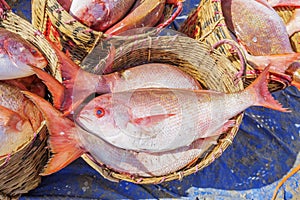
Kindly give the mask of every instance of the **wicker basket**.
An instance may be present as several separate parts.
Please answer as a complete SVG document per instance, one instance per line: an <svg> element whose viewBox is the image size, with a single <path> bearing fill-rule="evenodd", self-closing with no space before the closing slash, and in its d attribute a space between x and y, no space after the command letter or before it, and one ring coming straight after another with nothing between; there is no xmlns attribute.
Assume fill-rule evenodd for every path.
<svg viewBox="0 0 300 200"><path fill-rule="evenodd" d="M65 52L78 64L82 61L87 54L95 47L100 40L107 37L101 32L92 30L88 27L79 22L72 17L68 12L63 9L59 3L55 0L32 0L32 24L44 34L57 44L61 49ZM165 9L164 14L166 17L171 15L173 7L168 5Z"/></svg>
<svg viewBox="0 0 300 200"><path fill-rule="evenodd" d="M233 40L227 27L225 23L224 16L222 15L221 0L201 0L199 6L189 14L189 16L182 25L180 29L181 32L186 34L190 37L194 38L198 40L206 43L212 45L219 41L223 39L229 39ZM241 65L237 56L231 53L229 45L219 46L218 50L229 58L237 69L240 69ZM270 91L275 91L283 89L289 85L288 80L279 81L275 80L271 80L268 86ZM253 74L246 74L244 81L245 86L249 85L257 76L254 69L247 63L247 70L254 72ZM292 10L288 10L288 8L283 8L279 10L279 11L286 21L291 15ZM294 46L298 50L299 46L298 42L296 42L299 36L297 33L292 39Z"/></svg>
<svg viewBox="0 0 300 200"><path fill-rule="evenodd" d="M116 55L113 64L114 71L146 63L160 62L161 63L167 63L175 65L185 72L189 74L199 81L204 88L230 93L238 91L244 88L241 80L236 86L233 82L234 76L237 71L230 61L223 55L216 51L212 51L210 47L204 43L199 42L186 36L161 36L157 37L149 37L132 42L124 41L123 46L121 43L120 48L116 48ZM185 176L195 173L207 166L220 156L223 152L232 142L238 130L240 124L242 120L243 114L239 114L234 119L236 123L234 127L231 128L218 139L218 144L212 147L204 154L199 156L197 160L179 171L165 176L155 177L134 177L116 172L108 168L100 160L97 165L88 154L81 157L106 178L113 181L125 180L131 182L141 184L155 184L178 179L181 179ZM100 62L104 66L106 62ZM98 50L96 46L95 51Z"/></svg>
<svg viewBox="0 0 300 200"><path fill-rule="evenodd" d="M44 122L41 124L36 136L32 136L32 140L28 142L18 149L18 151L13 153L8 157L0 159L0 199L4 199L17 198L21 195L37 187L41 180L39 173L42 169L48 159L47 140L47 130ZM7 11L5 19L0 20L0 27L4 28L10 31L18 34L26 40L35 45L44 55L49 63L47 67L56 77L57 79L61 79L60 74L56 72L57 57L52 49L50 49L49 44L45 38L28 22L10 11Z"/></svg>

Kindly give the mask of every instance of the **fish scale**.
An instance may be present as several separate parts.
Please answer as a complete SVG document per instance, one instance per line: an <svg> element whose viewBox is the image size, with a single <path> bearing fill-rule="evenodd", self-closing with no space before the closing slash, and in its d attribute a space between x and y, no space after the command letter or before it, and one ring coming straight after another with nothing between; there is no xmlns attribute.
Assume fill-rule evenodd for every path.
<svg viewBox="0 0 300 200"><path fill-rule="evenodd" d="M221 1L222 5L222 10L224 14L226 23L229 29L236 35L238 39L252 55L261 55L259 56L278 54L293 53L288 34L284 23L280 17L273 8L268 5L266 1L260 1L260 2L253 0L248 0L246 4L244 0L225 0Z"/></svg>

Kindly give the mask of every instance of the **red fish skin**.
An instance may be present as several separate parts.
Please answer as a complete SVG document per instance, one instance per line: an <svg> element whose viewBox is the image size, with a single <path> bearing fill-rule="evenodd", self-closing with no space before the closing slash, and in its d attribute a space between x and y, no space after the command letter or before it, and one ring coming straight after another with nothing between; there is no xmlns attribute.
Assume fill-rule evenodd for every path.
<svg viewBox="0 0 300 200"><path fill-rule="evenodd" d="M7 83L11 85L13 85L21 89L22 90L27 90L37 94L42 97L45 97L46 93L46 87L42 82L36 75L31 75L33 76L30 76L22 78L5 80L3 82Z"/></svg>
<svg viewBox="0 0 300 200"><path fill-rule="evenodd" d="M43 68L47 66L47 61L41 52L33 45L15 33L14 33L0 27L0 50L2 66L0 76L0 80L5 80L19 78L29 76L35 73L30 70L30 66L34 66L39 68Z"/></svg>
<svg viewBox="0 0 300 200"><path fill-rule="evenodd" d="M289 38L285 25L282 20L276 12L271 6L266 6L267 2L262 0L265 4L253 0L245 2L241 0L226 0L222 2L222 10L225 17L225 20L228 27L237 37L238 40L245 48L250 54L256 56L293 53Z"/></svg>
<svg viewBox="0 0 300 200"><path fill-rule="evenodd" d="M21 90L17 87L0 81L0 140L3 142L0 146L0 156L2 156L13 152L29 141L33 138L35 133L41 125L42 121L44 120L41 113L35 105L21 93Z"/></svg>
<svg viewBox="0 0 300 200"><path fill-rule="evenodd" d="M58 3L68 12L69 12L72 2L72 0L57 0Z"/></svg>
<svg viewBox="0 0 300 200"><path fill-rule="evenodd" d="M143 0L145 1L141 1L137 2L140 4L134 6L134 10L131 11L126 17L110 28L106 31L105 30L105 34L113 35L117 35L127 30L138 28L147 27L153 27L159 21L165 7L166 0Z"/></svg>
<svg viewBox="0 0 300 200"><path fill-rule="evenodd" d="M110 1L112 0L99 0L95 1L91 0L84 1L78 0L73 0L70 10L70 14L74 16L78 20L82 23L97 31L105 31L114 24L124 17L124 16L130 9L134 3L134 0Z"/></svg>

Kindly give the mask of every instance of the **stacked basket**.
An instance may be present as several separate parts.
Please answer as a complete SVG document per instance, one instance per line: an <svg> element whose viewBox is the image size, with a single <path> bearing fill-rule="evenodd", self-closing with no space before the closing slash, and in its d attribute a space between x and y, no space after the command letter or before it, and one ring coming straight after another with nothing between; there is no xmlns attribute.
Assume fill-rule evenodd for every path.
<svg viewBox="0 0 300 200"><path fill-rule="evenodd" d="M53 42L55 42L60 49L68 53L72 59L75 63L80 63L88 53L94 49L94 48L101 40L106 38L108 36L101 32L92 30L88 27L78 21L74 18L66 11L63 8L58 2L57 0L32 0L32 24L37 28L47 37ZM171 6L166 6L164 12L165 19L171 14L173 9Z"/></svg>
<svg viewBox="0 0 300 200"><path fill-rule="evenodd" d="M39 173L43 168L48 158L47 141L47 131L44 121L38 130L35 137L32 132L32 138L19 148L18 151L13 153L7 157L0 159L0 199L17 197L37 187L41 180ZM4 28L19 35L37 47L44 55L48 62L47 68L58 80L62 80L60 74L56 72L57 58L53 50L49 46L49 44L45 38L27 21L9 11L5 15L5 19L0 20L0 27Z"/></svg>

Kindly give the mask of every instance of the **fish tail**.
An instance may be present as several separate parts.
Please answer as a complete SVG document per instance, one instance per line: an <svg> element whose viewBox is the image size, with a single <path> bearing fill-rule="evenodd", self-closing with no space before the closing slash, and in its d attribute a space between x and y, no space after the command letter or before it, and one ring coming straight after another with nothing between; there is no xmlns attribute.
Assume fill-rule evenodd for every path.
<svg viewBox="0 0 300 200"><path fill-rule="evenodd" d="M50 43L56 54L57 55L60 66L60 71L61 69L62 76L64 79L65 80L71 81L75 78L77 74L80 69L80 67L75 63L64 53L54 44Z"/></svg>
<svg viewBox="0 0 300 200"><path fill-rule="evenodd" d="M56 172L63 168L78 158L84 153L82 149L78 146L77 141L72 136L76 131L74 123L69 119L65 117L47 101L37 95L27 91L23 91L23 94L31 100L40 110L45 118L47 127L50 135L48 141L52 153L52 157L49 160L41 175L48 175Z"/></svg>
<svg viewBox="0 0 300 200"><path fill-rule="evenodd" d="M269 73L268 72L270 67L266 67L259 76L248 88L248 90L251 90L255 95L256 93L256 101L255 105L260 106L261 106L279 111L284 112L290 112L287 108L283 108L281 104L276 100L275 100L271 94L268 89L268 83L267 78Z"/></svg>
<svg viewBox="0 0 300 200"><path fill-rule="evenodd" d="M35 67L32 66L32 70L35 72L39 79L43 80L42 81L47 87L52 96L54 108L60 109L63 103L64 99L64 88L62 84L52 76L46 72L39 68Z"/></svg>

